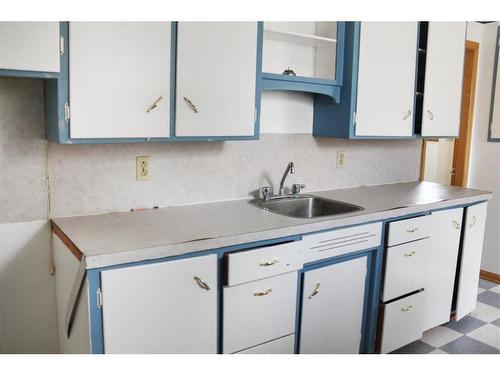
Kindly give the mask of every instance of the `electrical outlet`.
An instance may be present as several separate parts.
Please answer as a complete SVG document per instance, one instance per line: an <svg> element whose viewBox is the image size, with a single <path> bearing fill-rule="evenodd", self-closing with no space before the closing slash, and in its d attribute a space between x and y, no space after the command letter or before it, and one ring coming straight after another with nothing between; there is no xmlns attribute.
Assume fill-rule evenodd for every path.
<svg viewBox="0 0 500 375"><path fill-rule="evenodd" d="M337 152L337 158L336 165L337 169L341 169L344 168L345 160L345 152L342 150L341 150Z"/></svg>
<svg viewBox="0 0 500 375"><path fill-rule="evenodd" d="M136 157L136 180L139 181L145 181L150 180L150 157L148 156L140 156Z"/></svg>

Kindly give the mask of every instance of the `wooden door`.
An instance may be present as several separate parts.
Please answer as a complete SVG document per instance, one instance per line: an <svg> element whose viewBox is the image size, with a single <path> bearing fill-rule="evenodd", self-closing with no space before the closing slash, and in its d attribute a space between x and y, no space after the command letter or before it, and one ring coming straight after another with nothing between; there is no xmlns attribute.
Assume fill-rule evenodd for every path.
<svg viewBox="0 0 500 375"><path fill-rule="evenodd" d="M459 137L460 113L464 59L466 22L430 22L429 26L427 46L422 124L422 137Z"/></svg>
<svg viewBox="0 0 500 375"><path fill-rule="evenodd" d="M176 109L175 135L180 137L239 136L253 136L255 132L255 124L257 116L255 103L256 99L257 27L257 22L179 22L177 33Z"/></svg>
<svg viewBox="0 0 500 375"><path fill-rule="evenodd" d="M365 288L365 284L367 272L367 257L362 257L309 271L304 274L300 341L300 353L320 354L359 353L361 343Z"/></svg>
<svg viewBox="0 0 500 375"><path fill-rule="evenodd" d="M487 210L487 202L471 206L466 208L464 235L461 254L460 267L457 290L456 311L456 320L460 319L475 309L477 301L477 294L483 245L486 220Z"/></svg>
<svg viewBox="0 0 500 375"><path fill-rule="evenodd" d="M417 22L362 22L360 36L356 118L355 136L410 137L413 133L413 119L417 44Z"/></svg>
<svg viewBox="0 0 500 375"><path fill-rule="evenodd" d="M208 255L194 258L102 271L101 278L103 301L103 332L105 353L162 353L166 354L189 353L217 353L217 255Z"/></svg>
<svg viewBox="0 0 500 375"><path fill-rule="evenodd" d="M69 77L71 117L70 122L70 138L148 138L169 136L170 108L171 22L71 22L69 26Z"/></svg>

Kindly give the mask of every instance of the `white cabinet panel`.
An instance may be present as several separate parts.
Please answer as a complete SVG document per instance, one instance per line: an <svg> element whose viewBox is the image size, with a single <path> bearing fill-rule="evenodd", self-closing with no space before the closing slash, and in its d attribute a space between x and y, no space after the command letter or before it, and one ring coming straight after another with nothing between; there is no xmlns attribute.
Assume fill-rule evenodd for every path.
<svg viewBox="0 0 500 375"><path fill-rule="evenodd" d="M257 48L257 22L179 22L177 33L176 112L175 136L253 136L256 118L255 99Z"/></svg>
<svg viewBox="0 0 500 375"><path fill-rule="evenodd" d="M367 257L362 257L309 271L304 274L300 344L300 353L320 354L325 353L335 354L340 353L359 353L360 347L363 312L365 288L365 280L367 272Z"/></svg>
<svg viewBox="0 0 500 375"><path fill-rule="evenodd" d="M223 353L233 353L287 335L294 333L295 329L297 282L297 271L231 287L225 287L223 293Z"/></svg>
<svg viewBox="0 0 500 375"><path fill-rule="evenodd" d="M413 118L417 44L417 22L361 22L360 35L356 120L355 136L411 136L413 132Z"/></svg>
<svg viewBox="0 0 500 375"><path fill-rule="evenodd" d="M216 254L188 259L103 271L101 277L103 300L103 332L105 353L217 353L217 258ZM211 288L207 291L194 279L195 275L205 282Z"/></svg>
<svg viewBox="0 0 500 375"><path fill-rule="evenodd" d="M295 335L293 334L257 346L235 353L236 354L294 354Z"/></svg>
<svg viewBox="0 0 500 375"><path fill-rule="evenodd" d="M144 138L169 136L170 108L171 22L71 22L69 26L69 50L70 102L71 109L70 130L70 138ZM155 103L159 104L148 112Z"/></svg>
<svg viewBox="0 0 500 375"><path fill-rule="evenodd" d="M475 309L477 301L477 296L480 268L487 212L487 202L471 206L466 208L464 224L465 225L460 264L460 270L457 293L456 312L456 320L460 319Z"/></svg>
<svg viewBox="0 0 500 375"><path fill-rule="evenodd" d="M59 38L60 34L59 27L59 22L0 22L0 69L6 69L49 72L60 72L60 67Z"/></svg>
<svg viewBox="0 0 500 375"><path fill-rule="evenodd" d="M422 216L407 219L394 221L389 223L389 227L388 246L392 246L429 237L430 233L430 220L428 215Z"/></svg>
<svg viewBox="0 0 500 375"><path fill-rule="evenodd" d="M466 22L430 22L429 26L426 59L426 64L422 126L422 136L436 137L445 136L451 136L458 137L459 133L462 90L466 27Z"/></svg>
<svg viewBox="0 0 500 375"><path fill-rule="evenodd" d="M427 259L427 269L425 285L425 296L426 300L424 312L423 325L424 331L449 321L451 312L457 262L462 224L463 208L457 208L433 212L430 216L431 227L430 246Z"/></svg>

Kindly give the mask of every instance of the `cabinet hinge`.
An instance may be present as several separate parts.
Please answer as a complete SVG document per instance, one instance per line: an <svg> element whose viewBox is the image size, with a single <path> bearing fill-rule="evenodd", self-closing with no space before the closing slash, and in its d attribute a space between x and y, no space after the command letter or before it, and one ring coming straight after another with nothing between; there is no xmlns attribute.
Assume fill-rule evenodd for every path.
<svg viewBox="0 0 500 375"><path fill-rule="evenodd" d="M353 125L356 126L357 122L357 112L353 112Z"/></svg>
<svg viewBox="0 0 500 375"><path fill-rule="evenodd" d="M69 122L70 118L70 108L69 103L66 102L64 105L64 118L66 122Z"/></svg>
<svg viewBox="0 0 500 375"><path fill-rule="evenodd" d="M59 45L59 49L61 57L63 54L64 56L64 36L62 35L60 35Z"/></svg>
<svg viewBox="0 0 500 375"><path fill-rule="evenodd" d="M98 309L101 309L103 305L103 300L102 293L100 288L98 288L96 292L96 304Z"/></svg>

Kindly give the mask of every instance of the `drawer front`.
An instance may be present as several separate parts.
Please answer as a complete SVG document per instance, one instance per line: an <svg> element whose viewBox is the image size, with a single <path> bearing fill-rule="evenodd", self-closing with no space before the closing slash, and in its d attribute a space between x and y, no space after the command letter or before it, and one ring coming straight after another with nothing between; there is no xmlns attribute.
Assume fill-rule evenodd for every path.
<svg viewBox="0 0 500 375"><path fill-rule="evenodd" d="M416 240L424 238L429 237L430 233L430 216L427 215L393 222L389 223L389 227L388 246L392 246Z"/></svg>
<svg viewBox="0 0 500 375"><path fill-rule="evenodd" d="M295 329L297 286L298 272L292 272L253 282L230 287L225 287L223 291L223 353L233 353L294 333Z"/></svg>
<svg viewBox="0 0 500 375"><path fill-rule="evenodd" d="M311 262L336 256L351 252L375 247L379 246L381 241L382 222L362 225L315 234L303 236L304 260L305 263Z"/></svg>
<svg viewBox="0 0 500 375"><path fill-rule="evenodd" d="M294 354L295 335L293 334L256 346L236 353L234 354Z"/></svg>
<svg viewBox="0 0 500 375"><path fill-rule="evenodd" d="M302 240L293 242L233 253L227 254L227 285L230 286L261 279L301 269L303 264L302 257Z"/></svg>
<svg viewBox="0 0 500 375"><path fill-rule="evenodd" d="M382 333L381 342L381 352L386 353L390 352L421 338L423 333L422 321L424 309L423 310L424 296L424 292L420 292L399 300L389 303L384 306L384 312Z"/></svg>
<svg viewBox="0 0 500 375"><path fill-rule="evenodd" d="M384 302L425 287L427 260L430 243L430 238L420 240L392 247L389 247L386 251L386 264L384 280L383 297Z"/></svg>

